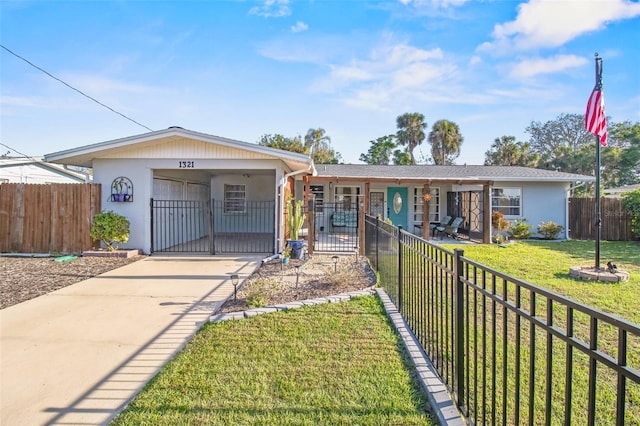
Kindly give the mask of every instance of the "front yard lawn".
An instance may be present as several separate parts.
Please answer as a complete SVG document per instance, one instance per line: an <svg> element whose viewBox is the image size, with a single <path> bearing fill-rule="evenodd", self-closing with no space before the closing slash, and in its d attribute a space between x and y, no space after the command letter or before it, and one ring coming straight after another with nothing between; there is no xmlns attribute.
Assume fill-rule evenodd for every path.
<svg viewBox="0 0 640 426"><path fill-rule="evenodd" d="M595 243L591 241L572 241L518 242L501 247L497 245L445 245L446 249L463 248L465 256L499 271L548 289L576 301L618 316L640 325L640 249L640 242L620 242L602 241L600 248L601 267L606 267L607 261L612 261L619 269L630 273L629 282L609 283L579 280L569 275L569 268L573 266L595 266Z"/></svg>
<svg viewBox="0 0 640 426"><path fill-rule="evenodd" d="M428 412L428 405L412 379L405 351L387 319L379 299L374 295L345 302L321 305L234 321L205 325L184 350L158 374L114 421L115 425L151 424L272 425L434 425Z"/></svg>

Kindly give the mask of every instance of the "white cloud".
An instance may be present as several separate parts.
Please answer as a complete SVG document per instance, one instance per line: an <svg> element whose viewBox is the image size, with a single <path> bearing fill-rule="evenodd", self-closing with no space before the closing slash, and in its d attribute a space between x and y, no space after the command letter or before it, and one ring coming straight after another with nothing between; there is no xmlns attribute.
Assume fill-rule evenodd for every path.
<svg viewBox="0 0 640 426"><path fill-rule="evenodd" d="M261 6L257 6L253 7L249 10L249 14L254 15L265 17L265 18L289 16L291 13L289 6L289 0L265 0Z"/></svg>
<svg viewBox="0 0 640 426"><path fill-rule="evenodd" d="M475 55L470 58L469 63L470 66L474 66L483 63L482 57Z"/></svg>
<svg viewBox="0 0 640 426"><path fill-rule="evenodd" d="M484 43L478 49L506 55L514 50L525 50L537 48L557 47L585 33L602 29L610 22L640 16L640 3L622 0L583 1L531 0L527 3L523 3L518 6L518 15L514 21L496 25L492 33L493 41Z"/></svg>
<svg viewBox="0 0 640 426"><path fill-rule="evenodd" d="M572 68L580 67L588 63L586 58L574 55L557 55L549 58L543 58L527 59L520 62L513 66L510 73L510 77L518 79L531 77L542 74L547 74L559 72Z"/></svg>
<svg viewBox="0 0 640 426"><path fill-rule="evenodd" d="M296 33L308 30L308 25L301 21L297 21L295 25L291 27L291 31L295 33Z"/></svg>

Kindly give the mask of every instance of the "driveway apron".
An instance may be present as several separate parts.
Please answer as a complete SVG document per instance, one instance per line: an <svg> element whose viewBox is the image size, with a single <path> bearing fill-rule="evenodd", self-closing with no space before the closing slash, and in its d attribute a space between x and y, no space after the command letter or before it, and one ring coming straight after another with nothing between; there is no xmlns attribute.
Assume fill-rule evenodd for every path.
<svg viewBox="0 0 640 426"><path fill-rule="evenodd" d="M153 256L76 284L0 311L0 425L107 424L157 372L160 368L176 354L234 290L229 274L238 274L241 281L248 277L260 264L261 256L221 257L198 256L182 257L165 257Z"/></svg>

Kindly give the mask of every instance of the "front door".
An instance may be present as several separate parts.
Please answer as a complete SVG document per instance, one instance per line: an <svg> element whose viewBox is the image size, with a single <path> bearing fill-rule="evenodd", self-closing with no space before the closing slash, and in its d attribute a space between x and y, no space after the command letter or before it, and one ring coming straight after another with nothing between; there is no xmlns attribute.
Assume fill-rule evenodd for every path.
<svg viewBox="0 0 640 426"><path fill-rule="evenodd" d="M407 222L409 200L408 199L408 188L404 187L388 187L387 192L387 215L394 226L401 226L406 230L408 221Z"/></svg>

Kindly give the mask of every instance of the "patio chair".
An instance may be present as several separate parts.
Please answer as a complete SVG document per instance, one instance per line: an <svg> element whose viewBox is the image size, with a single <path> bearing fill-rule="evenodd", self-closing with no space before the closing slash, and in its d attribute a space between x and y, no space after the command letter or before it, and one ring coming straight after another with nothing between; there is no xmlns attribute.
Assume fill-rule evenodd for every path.
<svg viewBox="0 0 640 426"><path fill-rule="evenodd" d="M443 234L451 237L455 239L458 235L458 229L464 221L464 217L455 217L449 225L445 226L440 226L436 227L437 232L442 235Z"/></svg>
<svg viewBox="0 0 640 426"><path fill-rule="evenodd" d="M446 216L442 218L440 222L430 222L429 225L431 231L432 237L435 237L436 233L438 227L444 227L450 224L453 218L450 216Z"/></svg>

